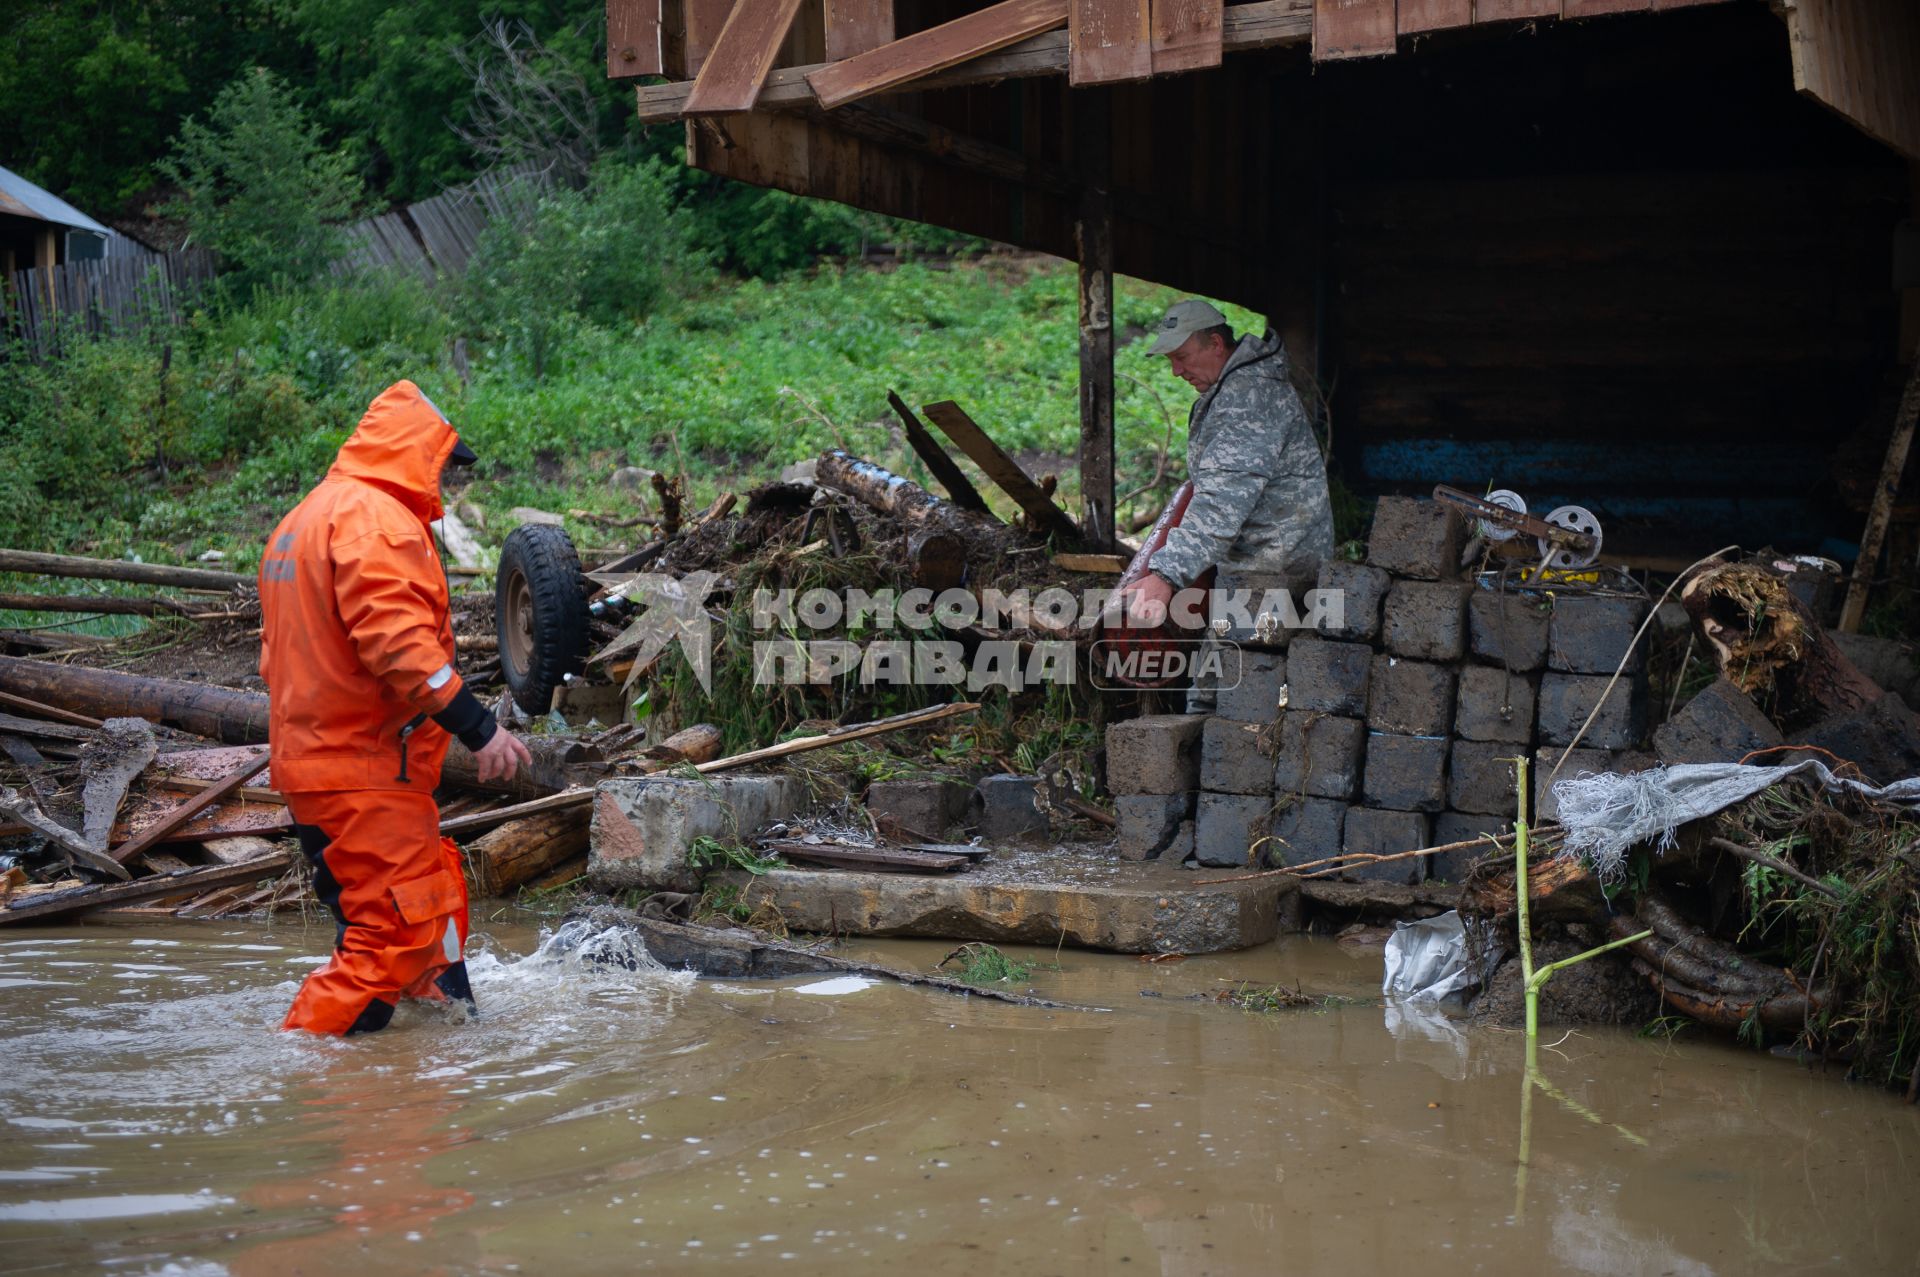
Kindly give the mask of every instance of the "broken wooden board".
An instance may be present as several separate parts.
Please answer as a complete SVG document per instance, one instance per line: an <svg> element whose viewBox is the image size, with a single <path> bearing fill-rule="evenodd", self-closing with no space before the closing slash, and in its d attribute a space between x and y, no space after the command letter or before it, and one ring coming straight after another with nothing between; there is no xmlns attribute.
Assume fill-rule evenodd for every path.
<svg viewBox="0 0 1920 1277"><path fill-rule="evenodd" d="M1080 540L1080 531L1076 524L976 422L954 401L924 405L922 410L990 479L1012 498L1027 516L1038 533L1076 542Z"/></svg>
<svg viewBox="0 0 1920 1277"><path fill-rule="evenodd" d="M1050 560L1053 565L1069 571L1108 574L1123 574L1131 563L1131 556L1084 553L1061 553L1051 556Z"/></svg>
<svg viewBox="0 0 1920 1277"><path fill-rule="evenodd" d="M191 870L183 874L154 876L125 883L89 887L35 896L0 909L0 925L60 916L115 905L142 902L278 875L292 864L292 853L282 852L263 859L236 866L216 866Z"/></svg>
<svg viewBox="0 0 1920 1277"><path fill-rule="evenodd" d="M254 758L238 766L221 781L161 814L151 823L140 828L131 839L114 848L112 858L122 863L168 839L202 813L226 800L249 780L267 769L269 760L268 752L262 749ZM278 814L291 824L291 817L282 809Z"/></svg>
<svg viewBox="0 0 1920 1277"><path fill-rule="evenodd" d="M839 62L827 64L805 76L819 104L831 108L891 89L1067 23L1069 0L1004 0L994 5Z"/></svg>
<svg viewBox="0 0 1920 1277"><path fill-rule="evenodd" d="M1162 75L1215 68L1221 65L1223 54L1223 0L1152 0L1151 62L1153 74Z"/></svg>
<svg viewBox="0 0 1920 1277"><path fill-rule="evenodd" d="M887 400L902 422L908 443L936 481L945 488L952 503L962 508L990 514L990 508L966 475L939 444L897 393L889 390Z"/></svg>
<svg viewBox="0 0 1920 1277"><path fill-rule="evenodd" d="M94 740L82 748L80 762L86 778L82 795L82 837L90 848L101 853L107 852L110 836L130 784L156 759L158 748L151 723L139 718L108 719Z"/></svg>
<svg viewBox="0 0 1920 1277"><path fill-rule="evenodd" d="M1069 0L1069 84L1079 87L1147 79L1153 72L1150 9L1149 0Z"/></svg>
<svg viewBox="0 0 1920 1277"><path fill-rule="evenodd" d="M736 4L698 73L687 103L688 114L734 113L751 110L803 0L755 0Z"/></svg>
<svg viewBox="0 0 1920 1277"><path fill-rule="evenodd" d="M71 726L96 729L103 725L102 720L5 692L0 692L0 705L35 717L51 720Z"/></svg>
<svg viewBox="0 0 1920 1277"><path fill-rule="evenodd" d="M905 849L941 855L960 856L974 862L985 860L991 856L992 848L970 844L936 843L913 843L904 845Z"/></svg>
<svg viewBox="0 0 1920 1277"><path fill-rule="evenodd" d="M1394 0L1315 0L1312 58L1315 62L1392 54L1396 47L1396 12Z"/></svg>
<svg viewBox="0 0 1920 1277"><path fill-rule="evenodd" d="M876 872L947 873L963 869L971 862L969 857L934 853L894 847L862 847L837 844L784 840L762 844L766 850L791 860L810 862L840 868L862 869Z"/></svg>
<svg viewBox="0 0 1920 1277"><path fill-rule="evenodd" d="M0 814L28 826L36 833L46 838L70 858L96 872L123 879L131 876L124 867L102 852L94 850L80 835L46 814L34 800L4 785L0 785Z"/></svg>

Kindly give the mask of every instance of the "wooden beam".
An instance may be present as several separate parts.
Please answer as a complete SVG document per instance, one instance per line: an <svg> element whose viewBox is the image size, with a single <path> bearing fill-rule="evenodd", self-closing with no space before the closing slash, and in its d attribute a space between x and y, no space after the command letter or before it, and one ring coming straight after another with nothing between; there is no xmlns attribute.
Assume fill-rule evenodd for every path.
<svg viewBox="0 0 1920 1277"><path fill-rule="evenodd" d="M271 754L263 749L256 759L236 769L213 786L195 795L111 852L113 859L123 864L136 855L160 844L208 808L227 798L268 767Z"/></svg>
<svg viewBox="0 0 1920 1277"><path fill-rule="evenodd" d="M751 111L803 0L754 0L738 4L724 26L700 71L688 100L689 113L712 114Z"/></svg>
<svg viewBox="0 0 1920 1277"><path fill-rule="evenodd" d="M893 0L824 0L825 60L830 63L840 61L882 46L895 40L896 30Z"/></svg>
<svg viewBox="0 0 1920 1277"><path fill-rule="evenodd" d="M704 65L734 6L734 0L680 0L682 9L681 52L684 74L690 79L697 77Z"/></svg>
<svg viewBox="0 0 1920 1277"><path fill-rule="evenodd" d="M943 486L954 504L963 508L991 514L990 508L964 473L931 435L905 402L891 389L888 393L888 402L901 420L909 444L935 480Z"/></svg>
<svg viewBox="0 0 1920 1277"><path fill-rule="evenodd" d="M1065 30L1051 30L913 82L913 90L931 90L1065 74L1069 60L1069 40ZM1312 0L1256 0L1224 9L1220 40L1224 53L1248 52L1303 43L1311 38L1313 15ZM755 107L757 111L804 111L817 105L808 78L838 64L824 64L777 69L771 73ZM637 87L637 119L650 124L682 119L692 82L683 80L672 83Z"/></svg>
<svg viewBox="0 0 1920 1277"><path fill-rule="evenodd" d="M1078 87L1146 79L1153 74L1150 0L1070 0L1068 25L1069 37L1069 83Z"/></svg>
<svg viewBox="0 0 1920 1277"><path fill-rule="evenodd" d="M1152 70L1155 76L1216 68L1223 61L1223 0L1151 0L1151 50Z"/></svg>
<svg viewBox="0 0 1920 1277"><path fill-rule="evenodd" d="M115 905L190 893L198 894L214 887L254 881L284 872L293 862L293 853L283 851L243 864L206 867L175 874L149 876L128 883L84 888L28 897L19 904L0 908L0 925L79 912Z"/></svg>
<svg viewBox="0 0 1920 1277"><path fill-rule="evenodd" d="M1068 0L1004 0L986 8L846 60L826 65L805 77L820 104L829 109L901 85L1012 44L1066 23Z"/></svg>
<svg viewBox="0 0 1920 1277"><path fill-rule="evenodd" d="M1406 35L1470 25L1473 19L1472 0L1398 0L1397 29L1399 34Z"/></svg>
<svg viewBox="0 0 1920 1277"><path fill-rule="evenodd" d="M606 0L607 75L611 80L663 74L661 35L662 0Z"/></svg>
<svg viewBox="0 0 1920 1277"><path fill-rule="evenodd" d="M1080 530L1091 549L1104 552L1114 545L1115 400L1114 389L1113 267L1114 249L1113 204L1110 191L1112 160L1112 117L1110 96L1105 90L1076 94L1072 102L1073 149L1084 183L1075 230L1078 270L1079 401L1080 431L1078 454L1082 502Z"/></svg>
<svg viewBox="0 0 1920 1277"><path fill-rule="evenodd" d="M1796 89L1853 122L1860 129L1914 161L1920 161L1920 66L1920 7L1908 0L1784 0L1774 8L1784 9Z"/></svg>
<svg viewBox="0 0 1920 1277"><path fill-rule="evenodd" d="M1313 58L1315 62L1392 54L1396 46L1395 0L1317 0L1314 11Z"/></svg>
<svg viewBox="0 0 1920 1277"><path fill-rule="evenodd" d="M1479 24L1505 21L1560 17L1562 0L1473 0L1473 22Z"/></svg>
<svg viewBox="0 0 1920 1277"><path fill-rule="evenodd" d="M1003 451L956 402L944 401L923 406L922 410L969 458L1025 512L1036 532L1073 541L1079 541L1080 531L1074 523L1009 455Z"/></svg>
<svg viewBox="0 0 1920 1277"><path fill-rule="evenodd" d="M1649 10L1654 0L1563 0L1561 14L1562 19L1576 19L1628 12Z"/></svg>

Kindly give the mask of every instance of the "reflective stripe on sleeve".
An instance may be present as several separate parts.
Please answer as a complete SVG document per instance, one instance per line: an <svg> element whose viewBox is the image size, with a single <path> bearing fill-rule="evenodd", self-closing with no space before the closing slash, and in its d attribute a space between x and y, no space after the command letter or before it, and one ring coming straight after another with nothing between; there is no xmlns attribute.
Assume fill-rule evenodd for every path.
<svg viewBox="0 0 1920 1277"><path fill-rule="evenodd" d="M427 681L427 685L430 690L438 690L446 685L453 677L455 672L451 664L446 664L432 674Z"/></svg>

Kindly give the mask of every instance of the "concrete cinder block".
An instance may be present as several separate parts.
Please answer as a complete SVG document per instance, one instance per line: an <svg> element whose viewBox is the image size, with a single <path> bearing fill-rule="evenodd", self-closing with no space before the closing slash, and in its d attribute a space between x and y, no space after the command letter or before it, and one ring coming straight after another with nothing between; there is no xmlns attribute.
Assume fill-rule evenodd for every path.
<svg viewBox="0 0 1920 1277"><path fill-rule="evenodd" d="M1806 731L1799 740L1857 765L1868 780L1884 784L1920 774L1920 719L1899 694L1888 692L1858 711L1825 719Z"/></svg>
<svg viewBox="0 0 1920 1277"><path fill-rule="evenodd" d="M1644 663L1644 645L1634 643L1634 637L1647 612L1647 601L1635 596L1563 594L1556 597L1549 626L1548 668L1559 672L1611 675L1624 661L1627 672L1639 671Z"/></svg>
<svg viewBox="0 0 1920 1277"><path fill-rule="evenodd" d="M1434 845L1439 846L1481 838L1486 835L1503 835L1511 830L1511 819L1500 815L1461 812L1449 810L1434 817L1432 836ZM1496 849L1492 844L1482 843L1478 846L1440 853L1428 858L1430 879L1457 884L1463 883L1472 866L1484 856L1503 855L1511 859L1511 849Z"/></svg>
<svg viewBox="0 0 1920 1277"><path fill-rule="evenodd" d="M1262 735L1272 736L1273 727L1215 716L1207 718L1203 733L1200 789L1211 792L1251 795L1270 795L1272 791L1273 761L1262 747Z"/></svg>
<svg viewBox="0 0 1920 1277"><path fill-rule="evenodd" d="M1382 637L1387 650L1396 656L1431 661L1450 662L1459 660L1466 652L1467 604L1474 587L1465 583L1447 582L1397 581L1390 590L1383 608Z"/></svg>
<svg viewBox="0 0 1920 1277"><path fill-rule="evenodd" d="M1242 650L1240 679L1236 686L1219 689L1216 700L1216 711L1219 717L1254 723L1271 723L1279 713L1278 699L1287 677L1287 658L1281 653L1246 648Z"/></svg>
<svg viewBox="0 0 1920 1277"><path fill-rule="evenodd" d="M1373 657L1369 681L1369 697L1366 717L1370 727L1383 733L1420 736L1444 736L1450 731L1454 716L1456 675L1452 666L1401 658L1382 653Z"/></svg>
<svg viewBox="0 0 1920 1277"><path fill-rule="evenodd" d="M1452 579L1458 575L1464 532L1463 520L1455 508L1429 500L1383 495L1376 504L1368 548L1368 563L1398 576L1432 580Z"/></svg>
<svg viewBox="0 0 1920 1277"><path fill-rule="evenodd" d="M1248 865L1251 845L1267 836L1269 818L1275 806L1271 795L1245 795L1202 793L1198 796L1194 832L1194 856L1203 865L1220 867Z"/></svg>
<svg viewBox="0 0 1920 1277"><path fill-rule="evenodd" d="M1110 724L1106 732L1107 788L1112 794L1176 794L1194 790L1198 785L1199 755L1204 718L1196 715L1156 715L1118 721Z"/></svg>
<svg viewBox="0 0 1920 1277"><path fill-rule="evenodd" d="M1536 713L1538 678L1533 675L1509 672L1500 667L1469 665L1460 669L1453 732L1466 740L1505 742L1518 746L1531 745Z"/></svg>
<svg viewBox="0 0 1920 1277"><path fill-rule="evenodd" d="M1469 602L1470 648L1476 659L1522 672L1537 671L1545 665L1552 608L1548 600L1481 589L1476 589Z"/></svg>
<svg viewBox="0 0 1920 1277"><path fill-rule="evenodd" d="M1540 742L1547 744L1569 745L1592 713L1592 720L1581 737L1582 746L1613 751L1633 748L1646 733L1646 681L1645 672L1624 675L1608 689L1611 676L1567 674L1550 671L1543 675L1538 697L1537 725Z"/></svg>
<svg viewBox="0 0 1920 1277"><path fill-rule="evenodd" d="M1367 806L1404 811L1436 812L1446 808L1449 742L1446 737L1396 735L1370 731L1368 738L1362 792Z"/></svg>
<svg viewBox="0 0 1920 1277"><path fill-rule="evenodd" d="M1392 577L1382 568L1340 560L1329 560L1322 564L1317 581L1317 589L1339 591L1342 597L1342 625L1325 627L1320 632L1323 637L1370 643L1379 637L1382 604L1391 585Z"/></svg>
<svg viewBox="0 0 1920 1277"><path fill-rule="evenodd" d="M865 804L877 827L889 836L934 841L942 841L948 827L964 819L973 789L971 785L944 778L876 780L868 785Z"/></svg>
<svg viewBox="0 0 1920 1277"><path fill-rule="evenodd" d="M698 891L704 872L687 863L694 841L704 837L737 844L747 844L764 825L792 816L806 797L801 782L790 776L722 775L698 779L658 776L609 779L597 785L591 826L588 872L593 884L604 889L640 888L663 891Z"/></svg>
<svg viewBox="0 0 1920 1277"><path fill-rule="evenodd" d="M1448 787L1448 806L1462 812L1512 817L1517 804L1513 758L1525 752L1511 743L1455 741L1451 752Z"/></svg>
<svg viewBox="0 0 1920 1277"><path fill-rule="evenodd" d="M1386 810L1357 806L1347 810L1343 833L1343 854L1368 853L1385 856L1430 846L1430 818L1424 813ZM1338 876L1345 880L1417 884L1425 879L1427 867L1425 858L1413 857L1381 864L1361 864L1342 868Z"/></svg>
<svg viewBox="0 0 1920 1277"><path fill-rule="evenodd" d="M1720 678L1693 698L1653 734L1655 751L1663 763L1739 762L1752 752L1784 744L1784 738L1778 729L1742 691L1725 678Z"/></svg>
<svg viewBox="0 0 1920 1277"><path fill-rule="evenodd" d="M1367 645L1303 637L1292 645L1288 655L1288 709L1359 718L1364 717L1367 708L1368 684L1373 653Z"/></svg>
<svg viewBox="0 0 1920 1277"><path fill-rule="evenodd" d="M987 842L1035 841L1044 839L1048 833L1047 818L1038 808L1035 801L1039 783L1038 777L1003 773L985 776L978 784L969 804L968 826Z"/></svg>
<svg viewBox="0 0 1920 1277"><path fill-rule="evenodd" d="M1114 799L1117 822L1117 851L1122 858L1136 861L1156 859L1176 851L1182 829L1186 830L1189 851L1191 846L1194 794L1187 793L1175 795L1123 795Z"/></svg>
<svg viewBox="0 0 1920 1277"><path fill-rule="evenodd" d="M1531 780L1533 807L1530 823L1535 824L1558 819L1558 807L1553 787L1564 781L1586 775L1620 771L1616 755L1606 750L1579 748L1569 752L1556 775L1554 770L1563 753L1562 749L1542 748L1534 755Z"/></svg>
<svg viewBox="0 0 1920 1277"><path fill-rule="evenodd" d="M1274 651L1286 648L1299 631L1287 622L1302 619L1306 610L1302 603L1302 591L1313 588L1318 565L1302 563L1282 572L1254 572L1223 568L1217 575L1209 601L1208 618L1214 636L1250 649Z"/></svg>
<svg viewBox="0 0 1920 1277"><path fill-rule="evenodd" d="M1270 841L1264 846L1263 864L1275 868L1305 864L1341 854L1346 802L1340 799L1298 798L1289 801L1283 797L1270 822Z"/></svg>
<svg viewBox="0 0 1920 1277"><path fill-rule="evenodd" d="M1272 791L1276 797L1301 796L1348 799L1356 792L1364 753L1366 733L1364 721L1290 709L1281 717L1279 743L1272 775Z"/></svg>

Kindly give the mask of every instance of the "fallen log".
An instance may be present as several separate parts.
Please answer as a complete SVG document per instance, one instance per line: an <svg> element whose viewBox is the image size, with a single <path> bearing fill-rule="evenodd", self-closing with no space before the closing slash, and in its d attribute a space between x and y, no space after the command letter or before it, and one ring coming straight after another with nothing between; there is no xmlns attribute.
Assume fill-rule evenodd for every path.
<svg viewBox="0 0 1920 1277"><path fill-rule="evenodd" d="M207 592L223 593L254 583L251 577L218 570L107 560L0 548L0 571L76 579L96 579L179 588Z"/></svg>
<svg viewBox="0 0 1920 1277"><path fill-rule="evenodd" d="M1725 563L1699 572L1680 588L1679 599L1720 673L1759 705L1782 731L1790 734L1818 721L1863 710L1883 695L1882 689L1854 665L1790 589L1789 578L1762 563Z"/></svg>
<svg viewBox="0 0 1920 1277"><path fill-rule="evenodd" d="M110 906L191 893L197 894L211 888L261 879L284 872L293 862L292 852L282 851L264 858L237 865L211 866L174 874L152 876L126 883L87 887L36 896L20 904L0 909L0 925L61 916Z"/></svg>
<svg viewBox="0 0 1920 1277"><path fill-rule="evenodd" d="M51 595L0 593L0 610L144 616L188 614L205 604L189 604L180 600L164 597L139 597L84 595Z"/></svg>
<svg viewBox="0 0 1920 1277"><path fill-rule="evenodd" d="M504 896L588 849L591 811L585 806L576 806L509 822L481 836L464 848L477 894L484 896Z"/></svg>
<svg viewBox="0 0 1920 1277"><path fill-rule="evenodd" d="M869 462L835 449L818 459L815 475L817 483L853 498L907 527L909 566L913 581L928 588L948 588L962 578L969 547L1005 536L1007 529L989 514L967 510L943 500L911 481Z"/></svg>
<svg viewBox="0 0 1920 1277"><path fill-rule="evenodd" d="M1627 943L1635 967L1669 1006L1709 1026L1736 1033L1751 1022L1775 1032L1799 1031L1827 1000L1826 991L1806 988L1788 972L1741 953L1732 946L1713 939L1687 921L1663 899L1649 891L1638 900L1634 916L1614 915L1607 925L1617 940L1649 928L1654 934Z"/></svg>

